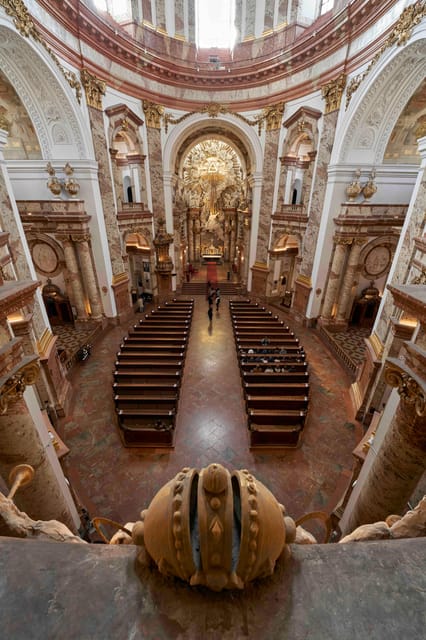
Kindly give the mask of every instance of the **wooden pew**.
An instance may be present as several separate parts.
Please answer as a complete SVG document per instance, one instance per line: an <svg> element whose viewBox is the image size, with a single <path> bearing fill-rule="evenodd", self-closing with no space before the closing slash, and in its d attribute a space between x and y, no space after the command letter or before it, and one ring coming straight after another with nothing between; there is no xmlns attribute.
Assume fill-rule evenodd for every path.
<svg viewBox="0 0 426 640"><path fill-rule="evenodd" d="M169 351L156 352L148 351L148 352L137 350L127 350L125 349L117 353L117 358L119 362L129 362L136 361L140 364L154 363L158 364L167 363L172 364L179 363L179 366L183 366L184 352L175 351L177 352Z"/></svg>
<svg viewBox="0 0 426 640"><path fill-rule="evenodd" d="M131 409L136 411L140 410L142 411L146 410L153 411L158 409L162 410L175 410L178 399L178 395L175 391L175 393L160 396L156 394L146 394L142 396L126 394L115 394L114 399L115 405L117 409Z"/></svg>
<svg viewBox="0 0 426 640"><path fill-rule="evenodd" d="M150 352L149 357L143 358L134 358L132 357L128 358L124 355L114 362L117 369L136 369L143 367L145 371L151 370L171 369L176 370L183 367L183 354L179 354L179 357L168 356L160 354L157 358Z"/></svg>
<svg viewBox="0 0 426 640"><path fill-rule="evenodd" d="M180 382L182 373L182 370L152 370L144 371L139 369L137 370L126 370L118 369L113 372L114 382L125 383L130 383L143 384L146 382L151 382L156 381L176 383Z"/></svg>
<svg viewBox="0 0 426 640"><path fill-rule="evenodd" d="M274 363L256 363L254 364L245 362L240 364L240 369L243 374L254 373L261 374L267 373L269 374L276 373L277 375L291 373L303 373L307 372L308 366L306 360L301 362L290 362L280 365L281 371L273 372L264 371L269 368L274 368ZM253 371L254 368L259 368L263 371Z"/></svg>
<svg viewBox="0 0 426 640"><path fill-rule="evenodd" d="M124 444L128 447L169 447L173 446L174 431L175 423L175 410L158 410L153 411L147 410L119 409L117 413L121 436Z"/></svg>
<svg viewBox="0 0 426 640"><path fill-rule="evenodd" d="M267 386L260 383L256 383L244 382L243 388L246 395L260 396L263 395L277 395L308 396L309 392L309 383L303 382L285 382L269 383Z"/></svg>
<svg viewBox="0 0 426 640"><path fill-rule="evenodd" d="M242 376L244 382L261 384L263 385L267 385L280 382L309 382L309 373L305 370L300 370L298 371L275 373L256 373L248 371L244 371Z"/></svg>
<svg viewBox="0 0 426 640"><path fill-rule="evenodd" d="M160 327L156 328L146 327L138 327L129 330L128 337L137 337L168 338L179 338L182 340L187 340L189 336L189 332L185 330L179 329L171 330Z"/></svg>
<svg viewBox="0 0 426 640"><path fill-rule="evenodd" d="M248 415L250 434L250 446L253 448L272 448L276 447L293 448L300 446L304 426L306 418L306 412L302 411L269 412L255 410L251 410Z"/></svg>
<svg viewBox="0 0 426 640"><path fill-rule="evenodd" d="M177 329L189 331L190 326L190 322L188 320L180 321L174 321L154 319L140 319L139 325L135 325L134 328L143 326L144 327L156 328L159 327L169 329Z"/></svg>
<svg viewBox="0 0 426 640"><path fill-rule="evenodd" d="M249 337L247 338L237 337L236 339L238 350L244 349L245 350L262 348L267 349L274 349L278 347L286 349L291 347L300 348L299 342L297 338L289 337L290 338L282 337L275 337L269 341L268 345L262 345L260 339L258 340Z"/></svg>
<svg viewBox="0 0 426 640"><path fill-rule="evenodd" d="M180 386L178 382L157 381L153 382L135 383L114 382L113 389L115 396L121 396L140 397L146 395L150 395L165 396L174 394L179 395Z"/></svg>
<svg viewBox="0 0 426 640"><path fill-rule="evenodd" d="M150 351L157 349L165 351L169 350L174 352L179 351L184 352L186 348L186 342L175 338L164 338L164 341L160 338L147 338L132 336L126 336L123 343L119 346L121 350Z"/></svg>
<svg viewBox="0 0 426 640"><path fill-rule="evenodd" d="M307 396L273 395L264 395L260 396L246 395L246 403L247 409L272 410L307 410L309 398Z"/></svg>

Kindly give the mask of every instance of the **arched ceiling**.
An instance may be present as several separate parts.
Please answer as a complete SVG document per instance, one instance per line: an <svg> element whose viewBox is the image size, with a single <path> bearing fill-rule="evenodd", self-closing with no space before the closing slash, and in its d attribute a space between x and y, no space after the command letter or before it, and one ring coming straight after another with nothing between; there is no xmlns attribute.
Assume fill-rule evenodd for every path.
<svg viewBox="0 0 426 640"><path fill-rule="evenodd" d="M0 119L2 123L2 127L8 131L8 136L6 144L4 148L4 155L6 160L39 159L42 157L39 142L30 118L26 109L16 92L8 80L0 71Z"/></svg>
<svg viewBox="0 0 426 640"><path fill-rule="evenodd" d="M249 156L248 152L240 138L233 132L228 129L215 125L205 126L192 132L184 141L181 145L177 154L175 170L178 175L183 159L195 145L209 139L220 140L232 147L239 158L239 161L245 174L251 173L252 168L250 164Z"/></svg>
<svg viewBox="0 0 426 640"><path fill-rule="evenodd" d="M384 163L401 164L409 163L420 164L420 156L418 150L416 131L419 127L426 122L426 80L423 81L417 90L409 100L401 114L393 130L384 155Z"/></svg>

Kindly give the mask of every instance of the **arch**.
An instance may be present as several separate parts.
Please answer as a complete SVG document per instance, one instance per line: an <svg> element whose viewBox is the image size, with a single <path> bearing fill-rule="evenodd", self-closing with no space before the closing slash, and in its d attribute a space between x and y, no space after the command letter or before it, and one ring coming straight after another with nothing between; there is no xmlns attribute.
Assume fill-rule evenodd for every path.
<svg viewBox="0 0 426 640"><path fill-rule="evenodd" d="M212 118L205 114L194 114L175 126L168 137L164 145L163 160L164 170L173 174L175 172L178 155L188 146L189 141L202 140L210 135L206 128L206 124L211 131L217 131L229 145L233 141L232 145L245 165L250 164L247 168L249 173L257 173L262 171L263 155L260 141L253 127L231 114L225 114L216 118ZM248 159L241 157L245 150ZM231 138L225 138L228 131ZM240 146L236 143L240 141Z"/></svg>
<svg viewBox="0 0 426 640"><path fill-rule="evenodd" d="M374 166L382 162L389 139L399 117L407 101L416 90L426 75L425 41L426 37L426 20L414 29L410 42L402 48L395 45L385 51L375 67L374 65L352 97L350 104L341 122L342 135L337 137L330 164L349 163L356 165L360 162Z"/></svg>
<svg viewBox="0 0 426 640"><path fill-rule="evenodd" d="M16 32L6 18L0 17L0 66L3 73L15 90L26 109L37 134L43 159L66 158L67 161L92 157L91 135L82 117L82 111L71 88L62 76L44 48L30 39L25 39Z"/></svg>

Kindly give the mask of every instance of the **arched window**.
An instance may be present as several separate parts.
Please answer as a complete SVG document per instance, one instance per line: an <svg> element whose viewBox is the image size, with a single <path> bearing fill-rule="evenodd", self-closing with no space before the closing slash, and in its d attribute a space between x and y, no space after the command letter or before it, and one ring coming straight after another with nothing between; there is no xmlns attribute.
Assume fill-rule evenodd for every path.
<svg viewBox="0 0 426 640"><path fill-rule="evenodd" d="M235 4L234 0L215 0L215 2L208 2L205 0L196 0L195 4L196 20L196 44L198 48L213 48L232 49L235 43L236 35L236 31L234 23L235 17Z"/></svg>

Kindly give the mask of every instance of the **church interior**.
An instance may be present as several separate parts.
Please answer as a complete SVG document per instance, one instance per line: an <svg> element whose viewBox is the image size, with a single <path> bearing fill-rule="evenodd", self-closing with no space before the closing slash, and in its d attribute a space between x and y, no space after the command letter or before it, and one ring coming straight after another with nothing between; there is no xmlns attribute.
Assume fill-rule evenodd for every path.
<svg viewBox="0 0 426 640"><path fill-rule="evenodd" d="M0 619L10 638L313 638L423 638L426 625L426 0L111 0L0 0L0 584L4 599Z"/></svg>

